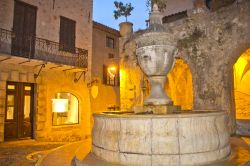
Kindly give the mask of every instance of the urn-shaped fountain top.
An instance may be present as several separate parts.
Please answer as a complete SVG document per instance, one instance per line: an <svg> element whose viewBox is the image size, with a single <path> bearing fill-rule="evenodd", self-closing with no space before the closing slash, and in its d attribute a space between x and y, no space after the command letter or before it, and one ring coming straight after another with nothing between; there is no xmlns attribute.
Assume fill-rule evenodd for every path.
<svg viewBox="0 0 250 166"><path fill-rule="evenodd" d="M168 105L172 103L171 99L166 95L164 91L164 87L166 80L167 73L171 70L174 64L174 54L176 49L175 44L171 39L171 35L166 32L164 27L162 23L162 17L160 13L156 4L154 4L152 12L150 16L150 22L149 27L144 33L140 35L135 39L137 46L136 52L137 56L138 63L141 69L147 76L151 85L151 89L149 97L144 101L144 105Z"/></svg>
<svg viewBox="0 0 250 166"><path fill-rule="evenodd" d="M162 23L162 15L158 8L157 4L154 4L149 19L149 27L140 35L135 38L136 43L138 48L146 46L155 45L173 45L174 43L170 41L172 40L170 36L172 34L168 34L163 24Z"/></svg>

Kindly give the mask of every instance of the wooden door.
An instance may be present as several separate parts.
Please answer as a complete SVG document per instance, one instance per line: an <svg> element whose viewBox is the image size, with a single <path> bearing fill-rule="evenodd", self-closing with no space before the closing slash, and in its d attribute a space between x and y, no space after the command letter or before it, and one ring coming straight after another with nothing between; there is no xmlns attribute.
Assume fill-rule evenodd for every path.
<svg viewBox="0 0 250 166"><path fill-rule="evenodd" d="M12 54L16 56L19 56L28 58L32 58L34 57L35 47L35 42L36 22L36 16L37 8L28 4L15 0L14 12L13 27L12 49Z"/></svg>
<svg viewBox="0 0 250 166"><path fill-rule="evenodd" d="M33 121L34 99L34 88L33 84L26 83L8 82L7 85L6 96L6 100L5 121L5 132L4 130L5 139L15 139L32 138L33 132Z"/></svg>

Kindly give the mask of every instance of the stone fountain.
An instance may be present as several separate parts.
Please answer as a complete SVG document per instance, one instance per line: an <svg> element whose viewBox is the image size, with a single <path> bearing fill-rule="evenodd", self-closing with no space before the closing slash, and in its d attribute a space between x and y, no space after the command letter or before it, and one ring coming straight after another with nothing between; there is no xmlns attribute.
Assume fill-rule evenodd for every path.
<svg viewBox="0 0 250 166"><path fill-rule="evenodd" d="M146 33L143 34L136 38L137 47L136 52L138 59L139 66L142 70L147 76L151 85L151 92L148 98L144 101L144 105L172 105L172 100L166 95L164 91L164 87L166 82L166 76L173 67L174 65L174 54L176 51L176 43L171 41L162 24L162 19L160 13L157 8L157 5L154 5L154 9L150 17L150 24L149 28Z"/></svg>
<svg viewBox="0 0 250 166"><path fill-rule="evenodd" d="M225 111L209 110L180 111L171 112L162 110L167 110L173 103L169 97L164 92L163 88L166 81L166 74L170 71L174 64L174 55L176 51L176 43L171 39L171 35L166 32L161 22L161 17L156 5L154 6L152 14L150 17L150 28L136 39L137 47L136 52L139 64L143 72L147 75L151 85L151 91L150 95L144 102L145 107L151 107L153 114L138 114L131 113L121 114L103 113L94 115L94 125L92 135L92 154L107 162L122 165L135 165L152 166L165 165L169 166L196 165L210 164L227 158L230 154L229 132L227 125L227 115Z"/></svg>

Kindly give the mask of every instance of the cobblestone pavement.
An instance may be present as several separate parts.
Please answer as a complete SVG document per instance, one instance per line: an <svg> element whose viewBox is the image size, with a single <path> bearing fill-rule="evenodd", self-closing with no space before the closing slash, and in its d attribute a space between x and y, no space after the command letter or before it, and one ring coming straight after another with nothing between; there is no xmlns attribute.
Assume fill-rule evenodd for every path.
<svg viewBox="0 0 250 166"><path fill-rule="evenodd" d="M42 157L50 150L56 148L65 144L66 143L59 142L55 143L51 142L41 142L33 140L23 140L21 141L16 141L0 143L0 166L34 166L37 161L40 157Z"/></svg>

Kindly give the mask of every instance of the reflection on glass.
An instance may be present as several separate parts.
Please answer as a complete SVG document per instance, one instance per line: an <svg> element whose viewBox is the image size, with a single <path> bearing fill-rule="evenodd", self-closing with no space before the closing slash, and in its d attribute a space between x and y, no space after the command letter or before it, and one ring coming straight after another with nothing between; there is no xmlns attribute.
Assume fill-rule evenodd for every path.
<svg viewBox="0 0 250 166"><path fill-rule="evenodd" d="M7 98L7 105L10 106L14 106L14 95L8 95Z"/></svg>
<svg viewBox="0 0 250 166"><path fill-rule="evenodd" d="M78 106L78 100L75 96L70 93L58 93L54 96L57 98L53 99L52 98L52 103L53 121L53 125L57 125L74 124L78 124L78 111L79 113ZM59 103L62 101L67 101L67 104L63 104L64 107L68 107L63 109L66 110L68 111L57 111L56 107L54 106L59 105L63 105ZM55 103L58 102L57 104Z"/></svg>
<svg viewBox="0 0 250 166"><path fill-rule="evenodd" d="M15 85L9 85L8 84L7 89L12 90L16 89L15 88Z"/></svg>
<svg viewBox="0 0 250 166"><path fill-rule="evenodd" d="M30 108L31 102L30 104L31 100L31 97L29 96L25 96L24 101L24 120L29 120L30 116Z"/></svg>
<svg viewBox="0 0 250 166"><path fill-rule="evenodd" d="M25 91L30 91L31 90L31 86L26 86L24 87Z"/></svg>
<svg viewBox="0 0 250 166"><path fill-rule="evenodd" d="M13 120L14 118L14 107L7 107L7 111L6 118L8 120Z"/></svg>
<svg viewBox="0 0 250 166"><path fill-rule="evenodd" d="M14 118L14 95L7 95L7 108L6 119L9 120L13 120Z"/></svg>

